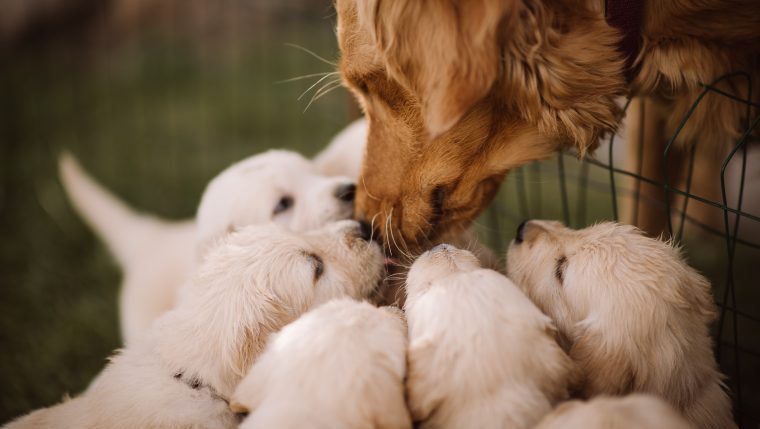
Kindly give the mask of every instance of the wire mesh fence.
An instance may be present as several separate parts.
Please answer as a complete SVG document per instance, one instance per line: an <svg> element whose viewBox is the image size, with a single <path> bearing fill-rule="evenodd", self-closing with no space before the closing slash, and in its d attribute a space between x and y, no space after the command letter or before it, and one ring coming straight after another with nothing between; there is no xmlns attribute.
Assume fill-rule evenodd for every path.
<svg viewBox="0 0 760 429"><path fill-rule="evenodd" d="M760 260L760 217L758 209L757 179L753 174L759 166L751 161L754 145L757 141L760 103L752 98L752 79L748 73L738 72L718 78L709 84L702 85L702 90L665 145L661 154L663 168L660 176L643 174L642 150L648 141L621 141L620 135L613 135L591 156L580 159L573 151L563 151L554 159L525 166L512 173L492 205L476 224L491 247L503 252L508 244L514 227L524 219L535 218L559 219L569 226L583 227L602 220L613 220L639 224L640 207L645 206L666 225L662 235L682 246L690 262L711 280L719 315L714 327L715 353L734 402L735 417L742 427L756 427L760 421L760 326L760 294L757 287L757 264ZM707 160L718 166L714 174L699 178L719 188L718 198L706 197L696 192L693 186L696 176L704 175L695 159L705 142L696 142L688 147L685 154L687 162L683 179L678 183L669 163L679 134L700 103L705 103L708 93L727 98L746 107L740 137L730 145L723 159L713 157ZM717 82L736 77L747 80L748 94L732 94L716 87ZM642 192L642 184L662 189L664 198L654 199ZM693 215L690 210L698 203L710 216ZM636 145L626 154L620 154L623 146ZM631 103L629 99L623 109L628 111Z"/></svg>

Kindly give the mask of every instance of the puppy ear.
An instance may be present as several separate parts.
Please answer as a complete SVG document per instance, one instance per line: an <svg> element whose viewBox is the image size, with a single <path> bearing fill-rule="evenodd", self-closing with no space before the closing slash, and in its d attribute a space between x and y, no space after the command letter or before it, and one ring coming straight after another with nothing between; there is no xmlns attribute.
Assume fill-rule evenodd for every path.
<svg viewBox="0 0 760 429"><path fill-rule="evenodd" d="M443 373L437 373L445 368L432 368L422 364L434 361L431 355L434 349L433 344L427 340L420 340L410 343L408 351L408 373L405 385L406 395L411 416L414 422L422 422L428 419L443 400L442 391L436 382L441 380Z"/></svg>
<svg viewBox="0 0 760 429"><path fill-rule="evenodd" d="M601 394L616 395L623 395L633 391L637 384L637 374L625 347L605 344L605 339L597 327L591 326L578 327L574 335L573 343L568 354L577 364L583 376L583 385L578 384L582 378L576 378L576 384L581 397L588 398Z"/></svg>
<svg viewBox="0 0 760 429"><path fill-rule="evenodd" d="M234 326L229 337L224 340L227 351L221 359L226 359L228 367L236 374L242 377L248 371L258 355L262 352L270 336L294 319L287 310L274 299L259 299L258 308L254 308L252 304L247 308L240 307L235 311L231 311L224 316L229 318L228 326ZM249 315L258 314L258 319L245 320L240 316L244 314Z"/></svg>
<svg viewBox="0 0 760 429"><path fill-rule="evenodd" d="M513 9L518 2L512 0L406 1L373 0L357 2L360 23L373 36L389 75L411 90L417 96L431 139L450 129L471 107L488 93L500 73L501 52L498 34L504 20L514 18Z"/></svg>
<svg viewBox="0 0 760 429"><path fill-rule="evenodd" d="M246 414L250 412L250 410L244 405L233 398L230 403L229 407L232 412L236 414Z"/></svg>

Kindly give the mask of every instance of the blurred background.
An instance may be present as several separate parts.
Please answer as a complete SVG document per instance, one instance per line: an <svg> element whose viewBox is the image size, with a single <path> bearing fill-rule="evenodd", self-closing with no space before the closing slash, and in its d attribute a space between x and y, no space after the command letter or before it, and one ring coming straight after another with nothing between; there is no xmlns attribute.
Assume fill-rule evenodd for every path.
<svg viewBox="0 0 760 429"><path fill-rule="evenodd" d="M297 99L317 78L277 83L288 78L334 70L334 66L288 44L299 45L333 62L338 56L331 0L0 0L0 381L0 423L31 409L59 401L66 392L74 394L83 390L120 343L116 306L120 273L103 246L72 210L57 179L57 158L63 149L71 151L94 177L134 207L169 218L192 217L207 181L231 163L271 147L291 148L312 156L360 111L342 87L316 101L305 111L315 89Z"/></svg>
<svg viewBox="0 0 760 429"><path fill-rule="evenodd" d="M347 91L339 87L308 105L320 85L307 91L321 76L281 83L291 78L332 71L339 54L334 34L335 16L330 0L0 0L0 351L0 424L31 409L56 403L67 393L80 393L121 343L118 332L117 301L120 272L103 246L74 213L57 178L57 159L62 150L70 150L96 179L134 207L171 219L192 217L206 182L231 163L268 148L290 148L311 156L360 113ZM618 143L598 149L596 157L580 161L571 153L518 169L506 179L493 206L474 223L481 240L502 256L517 225L526 218L557 218L575 227L617 218L619 207L637 191L624 174L611 174L609 168L625 156ZM720 325L719 359L747 426L757 427L760 404L760 294L757 277L760 254L760 222L746 220L730 255L721 223L701 226L693 222L680 236L689 261L712 280L718 304L731 310ZM749 188L744 199L758 207L757 187Z"/></svg>

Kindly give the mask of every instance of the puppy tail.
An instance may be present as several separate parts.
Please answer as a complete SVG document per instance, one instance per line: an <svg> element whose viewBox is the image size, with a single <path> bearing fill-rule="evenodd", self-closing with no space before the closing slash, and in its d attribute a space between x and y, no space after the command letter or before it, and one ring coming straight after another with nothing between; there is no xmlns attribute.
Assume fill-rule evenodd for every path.
<svg viewBox="0 0 760 429"><path fill-rule="evenodd" d="M111 193L87 174L73 155L68 152L63 152L59 158L59 177L67 196L77 212L83 219L95 232L106 245L122 267L126 267L132 259L139 254L144 234L151 230L157 221L135 211Z"/></svg>

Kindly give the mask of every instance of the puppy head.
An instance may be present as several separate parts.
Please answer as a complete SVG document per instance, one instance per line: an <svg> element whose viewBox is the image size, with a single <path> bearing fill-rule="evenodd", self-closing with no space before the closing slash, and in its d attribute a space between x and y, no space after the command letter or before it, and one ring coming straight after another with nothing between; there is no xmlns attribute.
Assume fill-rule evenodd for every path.
<svg viewBox="0 0 760 429"><path fill-rule="evenodd" d="M193 344L204 342L204 346L219 359L225 360L234 375L242 375L261 348L268 335L296 318L309 309L333 298L344 296L363 298L368 296L380 279L383 269L382 252L376 243L368 241L364 230L356 221L340 221L308 233L297 234L275 224L250 226L230 234L211 250L199 268L197 277L188 291L187 299L178 307L188 324L186 343Z"/></svg>
<svg viewBox="0 0 760 429"><path fill-rule="evenodd" d="M369 304L347 299L338 299L329 302L309 312L270 337L265 351L238 386L230 401L233 411L252 414L242 423L241 428L268 427L401 427L405 426L382 424L394 420L405 421L408 428L409 419L404 400L402 386L406 368L406 328L402 316L395 311L377 308ZM325 386L329 386L330 394L324 394Z"/></svg>
<svg viewBox="0 0 760 429"><path fill-rule="evenodd" d="M647 237L636 227L606 222L580 230L572 230L556 221L528 221L518 228L517 236L510 245L507 257L507 272L544 311L555 319L559 326L568 330L574 324L606 308L624 311L616 317L627 315L636 318L640 309L635 305L649 306L657 304L679 308L689 304L701 314L701 320L706 323L713 319L708 282L685 263L678 248L669 243Z"/></svg>
<svg viewBox="0 0 760 429"><path fill-rule="evenodd" d="M367 220L377 217L384 242L393 233L411 248L437 240L439 233L455 226L466 226L492 199L505 174L514 167L549 156L562 145L573 145L582 153L595 146L600 135L615 129L619 110L614 100L624 92L623 64L616 51L617 33L606 25L602 16L575 3L567 7L560 2L539 3L516 0L410 2L337 0L338 40L342 55L340 68L345 84L355 93L369 122L368 145L357 193L356 215Z"/></svg>
<svg viewBox="0 0 760 429"><path fill-rule="evenodd" d="M589 395L595 392L623 393L649 382L665 382L656 379L659 372L664 379L679 361L669 357L685 353L693 355L692 359L711 360L707 326L715 317L709 283L684 262L678 249L668 243L647 237L633 226L603 223L577 231L565 227L558 222L530 221L521 225L509 249L507 260L507 273L556 324L568 346L570 355L580 362L589 378L584 388Z"/></svg>
<svg viewBox="0 0 760 429"><path fill-rule="evenodd" d="M435 282L456 273L469 272L480 269L480 262L474 254L466 250L460 249L448 244L440 244L419 256L412 265L407 276L407 294L411 297L423 293Z"/></svg>
<svg viewBox="0 0 760 429"><path fill-rule="evenodd" d="M298 232L314 229L332 221L351 218L355 187L352 179L337 177L326 177L316 172L311 162L294 152L279 150L272 150L262 154L256 155L232 165L212 180L206 188L197 213L198 231L197 239L199 255L203 255L214 242L225 234L248 225L275 222Z"/></svg>

